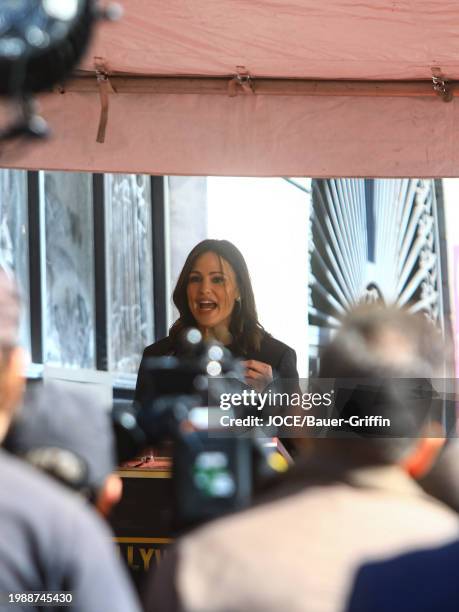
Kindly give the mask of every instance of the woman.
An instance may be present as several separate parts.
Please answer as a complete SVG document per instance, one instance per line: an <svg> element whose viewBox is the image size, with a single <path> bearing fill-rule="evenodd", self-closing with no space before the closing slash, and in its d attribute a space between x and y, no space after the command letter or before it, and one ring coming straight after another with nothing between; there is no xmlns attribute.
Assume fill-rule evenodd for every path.
<svg viewBox="0 0 459 612"><path fill-rule="evenodd" d="M168 336L145 349L139 371L135 396L136 401L141 401L147 388L144 361L150 357L166 355L177 355L180 349L180 336L190 326L199 328L205 340L215 339L227 347L236 358L242 358L246 383L258 391L262 391L270 383L277 378L298 380L295 351L266 332L258 321L254 297L247 265L240 251L230 241L206 239L195 246L188 256L177 282L172 296L180 316L172 326Z"/></svg>

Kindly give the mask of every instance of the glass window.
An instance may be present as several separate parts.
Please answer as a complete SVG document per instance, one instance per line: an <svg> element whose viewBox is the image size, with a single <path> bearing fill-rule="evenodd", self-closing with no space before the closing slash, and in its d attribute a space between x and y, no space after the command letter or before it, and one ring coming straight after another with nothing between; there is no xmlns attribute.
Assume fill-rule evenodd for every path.
<svg viewBox="0 0 459 612"><path fill-rule="evenodd" d="M154 340L152 236L150 176L141 175L118 175L105 175L105 190L107 253L107 322L109 370L122 373L136 373L138 368L143 349Z"/></svg>
<svg viewBox="0 0 459 612"><path fill-rule="evenodd" d="M44 361L53 365L87 368L95 368L95 323L93 245L92 179L91 174L58 172L40 172L40 201L44 213L45 243L42 247L45 253L45 266L44 274L45 294L43 335L44 341Z"/></svg>
<svg viewBox="0 0 459 612"><path fill-rule="evenodd" d="M21 293L23 306L20 333L20 341L25 348L30 349L29 308L28 223L27 200L27 172L20 170L0 170L0 264L14 272Z"/></svg>
<svg viewBox="0 0 459 612"><path fill-rule="evenodd" d="M299 373L307 377L308 365L308 226L310 181L306 179L287 180L280 178L199 177L170 177L168 183L170 264L170 275L171 293L187 255L196 244L205 238L226 239L234 243L241 251L247 263L251 277L260 322L273 335L293 347L297 352ZM171 323L178 315L174 308L170 313Z"/></svg>
<svg viewBox="0 0 459 612"><path fill-rule="evenodd" d="M168 177L167 186L168 219L169 237L169 254L168 295L166 296L168 308L168 323L171 324L178 316L178 312L172 302L171 296L187 255L196 244L208 237L207 181L207 177L177 177Z"/></svg>
<svg viewBox="0 0 459 612"><path fill-rule="evenodd" d="M230 240L241 250L249 269L260 322L267 331L296 350L300 376L307 377L308 369L308 225L310 196L302 189L310 187L306 179L296 179L298 184L279 178L208 177L207 187L208 197L208 237Z"/></svg>

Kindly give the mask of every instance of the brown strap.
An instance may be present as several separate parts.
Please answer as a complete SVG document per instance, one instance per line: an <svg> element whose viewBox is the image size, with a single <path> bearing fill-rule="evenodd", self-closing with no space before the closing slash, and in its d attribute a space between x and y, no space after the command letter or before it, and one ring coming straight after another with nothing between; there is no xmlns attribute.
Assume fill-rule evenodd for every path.
<svg viewBox="0 0 459 612"><path fill-rule="evenodd" d="M108 120L108 115L109 103L107 83L108 79L100 81L98 77L99 88L99 92L101 105L101 109L98 129L96 141L99 143L104 143L105 139L106 128Z"/></svg>
<svg viewBox="0 0 459 612"><path fill-rule="evenodd" d="M115 93L110 82L105 62L103 58L95 57L95 63L97 82L98 83L101 108L99 123L96 141L99 143L104 143L105 139L107 123L108 123L109 99L109 93Z"/></svg>

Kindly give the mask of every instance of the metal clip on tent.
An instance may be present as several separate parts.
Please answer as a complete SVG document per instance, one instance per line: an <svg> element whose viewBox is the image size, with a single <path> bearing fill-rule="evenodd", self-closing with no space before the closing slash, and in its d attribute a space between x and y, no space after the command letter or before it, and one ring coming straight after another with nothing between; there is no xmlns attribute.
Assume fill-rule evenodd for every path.
<svg viewBox="0 0 459 612"><path fill-rule="evenodd" d="M449 102L452 100L453 96L452 92L450 88L448 80L444 76L440 67L432 67L432 78L433 88L436 93L442 98L444 102Z"/></svg>
<svg viewBox="0 0 459 612"><path fill-rule="evenodd" d="M253 80L248 70L243 66L236 66L237 72L235 76L231 79L228 85L228 94L231 98L237 96L240 90L247 94L253 94L255 93Z"/></svg>

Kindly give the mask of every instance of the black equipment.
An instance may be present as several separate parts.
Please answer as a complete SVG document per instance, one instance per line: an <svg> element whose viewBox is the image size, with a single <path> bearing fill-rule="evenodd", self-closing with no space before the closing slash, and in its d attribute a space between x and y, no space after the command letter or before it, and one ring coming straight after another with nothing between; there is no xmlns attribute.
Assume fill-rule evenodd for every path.
<svg viewBox="0 0 459 612"><path fill-rule="evenodd" d="M115 4L104 10L99 9L93 0L1 0L0 7L0 95L10 98L18 107L17 118L0 133L0 140L8 140L19 136L42 137L47 135L48 129L45 121L36 114L32 94L44 91L65 80L80 60L89 43L96 20L100 18L117 19L120 13Z"/></svg>
<svg viewBox="0 0 459 612"><path fill-rule="evenodd" d="M238 364L223 346L203 343L198 329L188 330L183 347L183 357L152 357L146 365L150 375L151 387L139 407L115 401L114 420L120 460L131 458L148 445L155 445L170 439L173 444L173 485L175 501L173 514L175 530L182 530L218 516L251 505L254 491L271 477L288 467L288 463L268 437L276 432L251 429L243 434L218 427L218 397L220 393L246 388Z"/></svg>

